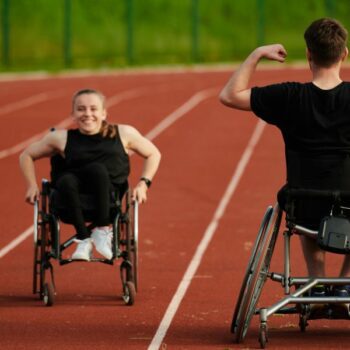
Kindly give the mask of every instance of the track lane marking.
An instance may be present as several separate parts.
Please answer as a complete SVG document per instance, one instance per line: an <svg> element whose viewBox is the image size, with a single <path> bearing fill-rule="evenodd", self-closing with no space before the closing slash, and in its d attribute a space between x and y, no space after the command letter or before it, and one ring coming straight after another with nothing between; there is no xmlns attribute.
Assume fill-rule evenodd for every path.
<svg viewBox="0 0 350 350"><path fill-rule="evenodd" d="M222 217L234 193L245 170L254 151L255 147L260 139L265 127L266 123L259 119L248 143L240 159L235 171L222 197L210 223L209 224L183 277L172 299L150 344L147 350L157 350L161 348L163 340L182 301L200 264L205 252L211 241Z"/></svg>
<svg viewBox="0 0 350 350"><path fill-rule="evenodd" d="M60 90L56 90L58 91L45 92L39 93L26 98L19 101L13 102L6 105L0 107L0 115L8 114L9 113L25 108L29 107L33 105L53 99L58 98L64 95L64 91Z"/></svg>
<svg viewBox="0 0 350 350"><path fill-rule="evenodd" d="M27 238L32 235L34 229L33 225L29 227L22 233L7 245L3 248L0 251L0 258L1 258L6 255L6 254L17 246Z"/></svg>
<svg viewBox="0 0 350 350"><path fill-rule="evenodd" d="M185 115L203 101L211 97L215 96L218 92L218 88L209 88L198 92L193 95L184 103L167 116L158 124L145 135L145 136L151 140L155 138L179 119ZM12 250L32 234L34 229L32 224L32 226L28 228L16 238L0 250L0 259L4 256L10 251ZM114 105L126 99L126 98L131 98L137 96L136 92L132 93L132 90L128 90L121 94L116 95L111 97L112 102L109 102ZM59 126L61 127L69 125L71 118L67 118L55 127ZM41 134L38 134L29 139L33 140ZM111 104L106 104L111 108ZM138 91L142 89L140 89L133 89Z"/></svg>

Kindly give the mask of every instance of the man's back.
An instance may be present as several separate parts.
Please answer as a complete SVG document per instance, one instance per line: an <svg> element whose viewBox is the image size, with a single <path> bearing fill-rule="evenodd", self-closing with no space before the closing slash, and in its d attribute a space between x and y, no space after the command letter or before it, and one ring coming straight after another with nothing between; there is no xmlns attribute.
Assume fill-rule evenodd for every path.
<svg viewBox="0 0 350 350"><path fill-rule="evenodd" d="M311 83L285 83L264 87L256 87L251 90L251 104L253 112L268 123L276 125L282 132L286 147L287 177L288 184L294 187L332 188L345 187L344 189L350 189L350 168L349 164L350 148L350 83L343 82L333 89L323 90Z"/></svg>

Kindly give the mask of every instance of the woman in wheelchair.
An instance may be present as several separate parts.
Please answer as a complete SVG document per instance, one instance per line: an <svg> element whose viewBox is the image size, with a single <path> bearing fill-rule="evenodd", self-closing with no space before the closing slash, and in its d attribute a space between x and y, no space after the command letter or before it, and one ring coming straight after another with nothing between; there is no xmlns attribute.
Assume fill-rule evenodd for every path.
<svg viewBox="0 0 350 350"><path fill-rule="evenodd" d="M132 198L140 203L146 202L147 196L147 191L158 168L161 156L159 151L155 145L143 136L134 127L127 125L113 125L106 123L107 113L105 103L105 98L101 92L91 89L79 90L73 97L71 115L78 128L66 130L53 130L47 134L40 140L29 145L20 156L20 166L27 185L27 189L25 197L26 201L32 204L39 199L40 192L36 178L34 162L42 157L51 157L52 168L51 175L52 184L58 191L70 213L71 219L76 231L77 247L71 259L90 260L94 244L97 251L107 259L112 259L112 251L111 247L112 235L110 224L110 200L111 190L116 190L123 193L127 186L127 181L130 169L129 164L129 152L133 151L144 158L144 165L140 180L134 188L132 194ZM80 196L81 193L91 194L96 202L96 215L92 225L87 226L84 218Z"/></svg>

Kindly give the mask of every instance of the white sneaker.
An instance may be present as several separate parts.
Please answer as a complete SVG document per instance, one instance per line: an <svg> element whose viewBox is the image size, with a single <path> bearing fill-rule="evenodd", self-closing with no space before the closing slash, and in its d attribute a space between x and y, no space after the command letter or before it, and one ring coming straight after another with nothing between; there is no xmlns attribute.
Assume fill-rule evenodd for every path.
<svg viewBox="0 0 350 350"><path fill-rule="evenodd" d="M75 251L72 255L72 259L75 260L84 260L88 261L91 259L93 247L91 238L87 238L83 240L79 240L77 239L74 241L78 243L77 247Z"/></svg>
<svg viewBox="0 0 350 350"><path fill-rule="evenodd" d="M108 260L111 260L113 256L112 249L112 237L113 233L111 229L110 228L106 229L99 228L95 228L92 232L91 237L97 251Z"/></svg>

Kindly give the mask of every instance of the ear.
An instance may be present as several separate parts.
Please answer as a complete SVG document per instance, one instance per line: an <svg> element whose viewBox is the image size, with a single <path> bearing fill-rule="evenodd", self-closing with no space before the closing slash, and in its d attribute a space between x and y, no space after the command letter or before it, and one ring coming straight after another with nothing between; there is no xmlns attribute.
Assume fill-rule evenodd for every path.
<svg viewBox="0 0 350 350"><path fill-rule="evenodd" d="M308 48L306 48L306 55L308 62L312 62L312 56Z"/></svg>
<svg viewBox="0 0 350 350"><path fill-rule="evenodd" d="M105 107L102 112L102 120L106 120L107 116L107 111Z"/></svg>
<svg viewBox="0 0 350 350"><path fill-rule="evenodd" d="M347 59L349 52L348 48L346 47L345 47L342 57L342 61L345 61Z"/></svg>

